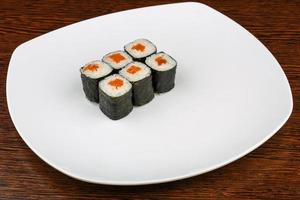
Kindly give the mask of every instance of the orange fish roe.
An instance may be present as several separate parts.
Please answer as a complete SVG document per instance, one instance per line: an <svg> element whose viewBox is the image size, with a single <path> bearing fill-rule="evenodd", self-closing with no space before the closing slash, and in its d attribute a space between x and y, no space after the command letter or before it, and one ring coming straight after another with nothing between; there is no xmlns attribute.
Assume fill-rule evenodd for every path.
<svg viewBox="0 0 300 200"><path fill-rule="evenodd" d="M109 82L107 83L110 85L117 88L123 86L124 83L122 79L117 78L113 80L112 80Z"/></svg>
<svg viewBox="0 0 300 200"><path fill-rule="evenodd" d="M127 72L131 74L135 74L137 72L141 70L141 68L135 65L130 66L127 70Z"/></svg>
<svg viewBox="0 0 300 200"><path fill-rule="evenodd" d="M166 64L167 62L167 60L163 58L161 57L163 56L160 56L156 58L155 61L156 61L158 65Z"/></svg>
<svg viewBox="0 0 300 200"><path fill-rule="evenodd" d="M83 71L88 71L86 70L91 71L93 72L98 70L99 66L96 64L88 64L88 65L84 67Z"/></svg>
<svg viewBox="0 0 300 200"><path fill-rule="evenodd" d="M131 50L132 49L143 52L145 50L145 46L139 43L133 46L132 46Z"/></svg>
<svg viewBox="0 0 300 200"><path fill-rule="evenodd" d="M109 58L111 58L114 62L118 63L125 59L125 57L119 53L116 53L109 56Z"/></svg>

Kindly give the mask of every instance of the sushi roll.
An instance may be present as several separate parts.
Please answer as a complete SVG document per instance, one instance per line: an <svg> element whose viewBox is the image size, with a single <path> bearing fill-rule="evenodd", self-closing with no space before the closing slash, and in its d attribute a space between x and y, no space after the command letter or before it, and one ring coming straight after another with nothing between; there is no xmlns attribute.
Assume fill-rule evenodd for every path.
<svg viewBox="0 0 300 200"><path fill-rule="evenodd" d="M111 66L114 70L114 73L117 73L119 69L123 68L125 66L131 62L133 61L131 56L126 53L127 52L121 51L114 51L116 52L112 52L105 55L102 60L104 62Z"/></svg>
<svg viewBox="0 0 300 200"><path fill-rule="evenodd" d="M134 41L127 44L124 48L127 53L132 56L134 60L142 62L144 62L146 57L151 55L152 54L156 53L157 49L155 45L153 43L146 39L138 39Z"/></svg>
<svg viewBox="0 0 300 200"><path fill-rule="evenodd" d="M174 86L175 84L175 78L177 63L172 57L167 54L163 52L159 52L161 53L154 54L146 58L145 63L152 69L152 73L153 79L152 78L154 91L158 93L162 93L170 91Z"/></svg>
<svg viewBox="0 0 300 200"><path fill-rule="evenodd" d="M113 69L108 65L105 63L101 61L93 61L89 63L80 68L81 76L82 83L84 92L88 100L92 101L93 102L99 102L99 94L98 85L100 80L107 76L111 73Z"/></svg>
<svg viewBox="0 0 300 200"><path fill-rule="evenodd" d="M99 106L101 111L108 117L113 120L117 120L122 118L126 116L131 112L133 108L132 99L132 86L130 82L128 81L123 77L117 74L113 74L113 75L107 77L101 81L99 83Z"/></svg>
<svg viewBox="0 0 300 200"><path fill-rule="evenodd" d="M133 98L133 105L140 106L145 104L149 102L154 98L154 94L153 90L152 81L151 71L149 67L148 67L144 64L140 62L132 62L119 71L120 75L121 75L127 79L132 85Z"/></svg>

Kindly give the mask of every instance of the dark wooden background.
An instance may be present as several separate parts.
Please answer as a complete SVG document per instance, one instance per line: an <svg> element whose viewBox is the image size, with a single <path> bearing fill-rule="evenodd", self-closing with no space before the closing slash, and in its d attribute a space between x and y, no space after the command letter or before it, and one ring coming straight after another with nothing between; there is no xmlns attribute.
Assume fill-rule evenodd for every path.
<svg viewBox="0 0 300 200"><path fill-rule="evenodd" d="M0 199L93 199L97 198L112 199L165 199L169 198L178 199L200 199L300 199L300 61L300 1L290 0L205 0L201 1L222 12L236 21L246 28L264 43L280 62L291 84L294 100L294 110L289 120L279 132L258 149L241 159L218 170L192 178L175 182L157 185L124 187L90 184L70 178L55 170L39 159L25 144L16 131L8 113L6 101L5 88L7 68L13 50L21 43L47 32L69 24L93 17L132 8L176 2L175 0L129 1L114 0L90 1L66 1L58 0L44 1L0 0L0 7Z"/></svg>

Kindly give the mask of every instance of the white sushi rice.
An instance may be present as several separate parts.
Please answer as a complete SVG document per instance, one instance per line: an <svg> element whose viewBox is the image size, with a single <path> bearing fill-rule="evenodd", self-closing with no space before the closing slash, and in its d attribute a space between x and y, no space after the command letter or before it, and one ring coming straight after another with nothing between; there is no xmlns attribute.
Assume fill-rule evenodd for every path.
<svg viewBox="0 0 300 200"><path fill-rule="evenodd" d="M119 72L121 75L131 82L135 82L143 79L151 75L151 71L149 67L148 67L144 64L140 62L132 62L127 65L121 70ZM127 70L130 70L131 67L135 67L133 66L141 68L140 69L140 70L135 73L131 73Z"/></svg>
<svg viewBox="0 0 300 200"><path fill-rule="evenodd" d="M148 40L144 39L138 39L134 41L129 43L124 47L127 52L132 56L135 58L143 58L148 56L156 52L156 47L153 43ZM146 48L142 51L132 48L136 45L138 45L138 44L142 45Z"/></svg>
<svg viewBox="0 0 300 200"><path fill-rule="evenodd" d="M129 55L124 51L114 51L116 52L112 52L107 54L103 57L102 61L108 64L115 69L119 69L123 67L129 63L133 61L131 56ZM115 62L110 56L114 55L115 54L119 54L125 58L125 59L122 60L118 62Z"/></svg>
<svg viewBox="0 0 300 200"><path fill-rule="evenodd" d="M146 58L145 63L151 68L157 71L165 71L169 70L173 68L177 65L176 61L170 56L163 52L159 52L161 53L154 54ZM158 62L155 60L160 57L166 60L166 63L164 63L160 65L159 66Z"/></svg>
<svg viewBox="0 0 300 200"><path fill-rule="evenodd" d="M114 74L112 75L107 77L101 81L99 83L99 88L105 93L109 96L114 97L118 97L123 95L127 93L132 87L131 83L125 79L125 78L120 75L116 74ZM109 84L109 82L116 80L114 79L119 79L123 81L123 85L119 87L116 87Z"/></svg>
<svg viewBox="0 0 300 200"><path fill-rule="evenodd" d="M97 60L95 61L90 62L85 65L80 69L81 73L90 78L95 79L103 77L107 75L112 72L113 69L107 64L101 61ZM88 70L88 66L90 66L91 65L95 65L99 67L95 70Z"/></svg>

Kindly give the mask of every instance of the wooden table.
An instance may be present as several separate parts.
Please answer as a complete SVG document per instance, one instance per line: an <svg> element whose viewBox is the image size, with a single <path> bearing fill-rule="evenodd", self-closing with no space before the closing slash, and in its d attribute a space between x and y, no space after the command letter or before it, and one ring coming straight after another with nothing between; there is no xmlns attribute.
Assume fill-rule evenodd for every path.
<svg viewBox="0 0 300 200"><path fill-rule="evenodd" d="M222 1L216 0L203 0L202 2L220 11L245 27L264 43L279 61L288 77L292 88L294 100L294 108L293 113L289 120L279 132L259 148L243 158L218 170L189 179L159 185L123 187L90 184L73 179L55 170L42 161L27 147L18 134L9 116L6 101L5 86L8 62L14 49L20 44L28 40L63 26L89 18L118 11L146 6L177 2L171 0L135 1L108 0L96 1L62 1L58 0L46 1L34 1L0 0L0 7L0 158L0 199L93 199L97 197L108 199L141 199L145 198L158 199L172 198L176 199L187 198L200 199L300 199L300 1L292 0L226 0Z"/></svg>

